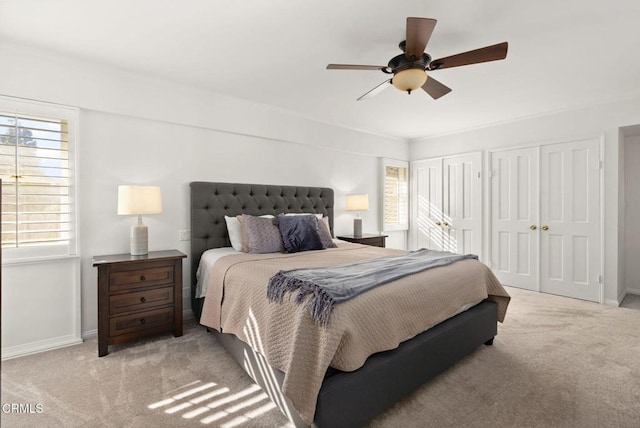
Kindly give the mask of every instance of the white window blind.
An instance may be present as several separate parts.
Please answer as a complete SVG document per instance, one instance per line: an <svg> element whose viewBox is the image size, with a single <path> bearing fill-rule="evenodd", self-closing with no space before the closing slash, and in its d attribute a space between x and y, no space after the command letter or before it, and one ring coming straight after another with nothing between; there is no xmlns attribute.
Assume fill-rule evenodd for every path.
<svg viewBox="0 0 640 428"><path fill-rule="evenodd" d="M387 159L383 159L382 164L383 186L383 231L408 230L409 193L408 180L408 163L403 161L399 161Z"/></svg>
<svg viewBox="0 0 640 428"><path fill-rule="evenodd" d="M38 248L37 255L68 254L73 252L74 228L73 167L69 127L69 119L62 117L48 117L0 110L0 177L2 181L2 250L25 248ZM50 248L52 252L42 251L43 247Z"/></svg>

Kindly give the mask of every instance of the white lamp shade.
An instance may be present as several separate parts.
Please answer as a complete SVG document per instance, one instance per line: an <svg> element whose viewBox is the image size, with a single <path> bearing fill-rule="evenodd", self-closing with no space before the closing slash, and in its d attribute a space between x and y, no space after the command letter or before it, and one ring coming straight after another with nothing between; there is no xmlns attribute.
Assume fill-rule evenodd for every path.
<svg viewBox="0 0 640 428"><path fill-rule="evenodd" d="M346 196L346 211L368 211L369 207L368 194L351 194Z"/></svg>
<svg viewBox="0 0 640 428"><path fill-rule="evenodd" d="M162 200L160 187L154 186L144 186L122 185L118 187L118 204L117 215L124 215L158 214L162 212Z"/></svg>
<svg viewBox="0 0 640 428"><path fill-rule="evenodd" d="M421 69L410 68L399 72L394 75L392 79L392 84L398 89L402 91L406 91L413 90L420 88L425 83L427 79L427 75L425 71Z"/></svg>

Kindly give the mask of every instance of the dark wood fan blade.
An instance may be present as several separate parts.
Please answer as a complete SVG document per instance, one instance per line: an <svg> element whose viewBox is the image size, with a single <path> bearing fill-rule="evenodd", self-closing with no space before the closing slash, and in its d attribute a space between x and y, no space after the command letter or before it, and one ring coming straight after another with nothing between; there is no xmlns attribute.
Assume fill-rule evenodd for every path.
<svg viewBox="0 0 640 428"><path fill-rule="evenodd" d="M429 75L428 76L426 81L421 88L434 99L437 99L450 92L452 89L446 86L440 82L434 79Z"/></svg>
<svg viewBox="0 0 640 428"><path fill-rule="evenodd" d="M504 42L502 43L474 50L465 52L450 56L431 61L429 68L433 70L437 69L441 69L467 65L498 60L506 58L508 47L508 42Z"/></svg>
<svg viewBox="0 0 640 428"><path fill-rule="evenodd" d="M388 79L375 87L357 99L357 101L358 101L370 98L376 95L381 92L388 87L391 80L392 79Z"/></svg>
<svg viewBox="0 0 640 428"><path fill-rule="evenodd" d="M328 64L326 68L327 69L331 69L354 70L380 70L384 68L386 68L386 66L367 65L362 65L340 64Z"/></svg>
<svg viewBox="0 0 640 428"><path fill-rule="evenodd" d="M413 56L418 59L422 58L422 56L436 24L438 20L427 18L422 18L408 17L406 24L406 34L405 55L409 60Z"/></svg>

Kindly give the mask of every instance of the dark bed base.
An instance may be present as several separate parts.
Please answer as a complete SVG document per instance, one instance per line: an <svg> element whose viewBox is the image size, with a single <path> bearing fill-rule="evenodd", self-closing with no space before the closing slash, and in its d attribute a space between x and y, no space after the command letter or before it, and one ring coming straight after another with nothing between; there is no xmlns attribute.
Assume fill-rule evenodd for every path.
<svg viewBox="0 0 640 428"><path fill-rule="evenodd" d="M361 368L353 372L330 371L324 380L318 397L314 426L321 427L360 427L438 374L450 367L484 343L490 346L497 331L497 304L486 300L474 307L422 333L411 340L403 343L397 349L372 355ZM292 421L298 427L305 425L279 390L285 375L280 371L272 368L272 378L266 378L261 374L268 371L259 368L266 366L266 361L248 346L231 334L224 334L214 331L218 340Z"/></svg>

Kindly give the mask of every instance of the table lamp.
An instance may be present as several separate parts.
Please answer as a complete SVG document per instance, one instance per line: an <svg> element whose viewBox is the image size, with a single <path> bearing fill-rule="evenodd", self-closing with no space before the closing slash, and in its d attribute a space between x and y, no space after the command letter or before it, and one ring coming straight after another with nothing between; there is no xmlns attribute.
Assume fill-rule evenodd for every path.
<svg viewBox="0 0 640 428"><path fill-rule="evenodd" d="M354 219L354 225L353 236L357 238L362 237L362 220L360 217L360 212L369 210L368 194L350 194L346 196L346 211L356 211L356 216Z"/></svg>
<svg viewBox="0 0 640 428"><path fill-rule="evenodd" d="M142 214L158 214L162 212L162 201L160 187L154 186L122 185L118 187L118 204L117 215L138 215L138 222L131 227L130 242L130 249L131 255L144 255L148 254L148 231L147 226L142 223Z"/></svg>

